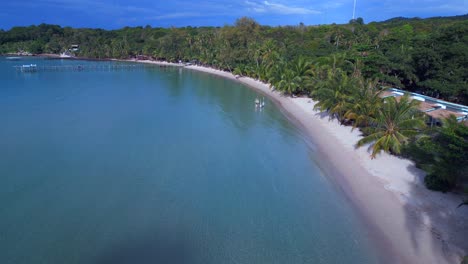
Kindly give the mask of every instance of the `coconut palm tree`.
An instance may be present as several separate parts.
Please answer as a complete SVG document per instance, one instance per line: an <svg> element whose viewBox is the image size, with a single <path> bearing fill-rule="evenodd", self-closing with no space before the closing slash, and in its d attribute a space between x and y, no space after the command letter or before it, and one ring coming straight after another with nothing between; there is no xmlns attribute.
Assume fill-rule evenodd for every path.
<svg viewBox="0 0 468 264"><path fill-rule="evenodd" d="M306 86L306 82L305 82L308 77L308 72L312 64L301 56L297 60L291 63L286 63L280 59L277 63L271 65L268 69L267 78L270 83L278 90L288 94L295 94L304 92Z"/></svg>
<svg viewBox="0 0 468 264"><path fill-rule="evenodd" d="M287 92L296 94L299 93L303 93L306 89L306 81L308 78L308 73L311 68L311 62L305 59L304 57L300 56L298 59L293 62L288 64L287 68L291 69L291 73L290 80L294 83L290 84L296 86L291 90Z"/></svg>
<svg viewBox="0 0 468 264"><path fill-rule="evenodd" d="M351 107L351 95L355 92L356 86L354 78L348 76L345 72L338 68L334 70L332 68L327 70L326 79L322 80L317 83L317 87L313 90L311 94L313 98L319 101L314 107L314 109L319 110L323 112L328 111L330 118L336 118L343 124L345 114Z"/></svg>
<svg viewBox="0 0 468 264"><path fill-rule="evenodd" d="M300 57L291 64L290 63L290 68L294 71L297 76L301 76L301 77L306 75L308 70L310 69L311 65L310 61L309 61L302 56L300 56Z"/></svg>
<svg viewBox="0 0 468 264"><path fill-rule="evenodd" d="M272 88L277 89L278 86L284 71L287 67L285 61L281 58L275 61L275 62L268 65L268 70L267 74L268 82Z"/></svg>
<svg viewBox="0 0 468 264"><path fill-rule="evenodd" d="M276 61L277 61L280 56L278 52L277 44L276 44L274 40L270 39L269 39L264 42L262 47L261 48L261 59L262 63L267 65L269 66Z"/></svg>
<svg viewBox="0 0 468 264"><path fill-rule="evenodd" d="M338 69L343 69L341 70L348 72L346 73L351 73L355 70L356 66L355 67L354 63L349 60L348 59L348 54L345 52L339 52L341 53L336 53L329 56L322 57L318 58L315 62L317 66L327 67L328 68L332 68L334 71Z"/></svg>
<svg viewBox="0 0 468 264"><path fill-rule="evenodd" d="M253 67L253 77L259 80L263 81L267 81L268 79L268 68L267 66L263 64L260 64Z"/></svg>
<svg viewBox="0 0 468 264"><path fill-rule="evenodd" d="M414 136L425 127L424 117L418 110L419 101L410 99L409 95L405 95L398 100L394 97L389 97L385 98L382 108L378 112L375 118L370 118L372 126L367 129L368 135L357 142L356 147L360 147L367 144L372 143L372 150L371 159L375 158L377 154L383 150L390 153L399 154L401 149L401 146L407 142L410 137Z"/></svg>
<svg viewBox="0 0 468 264"><path fill-rule="evenodd" d="M287 94L292 94L296 93L296 92L300 86L301 82L301 78L300 77L296 75L294 71L289 69L285 69L282 73L280 79L275 86L275 88Z"/></svg>
<svg viewBox="0 0 468 264"><path fill-rule="evenodd" d="M365 127L369 126L371 122L370 118L375 118L379 110L382 106L383 101L380 96L383 90L378 86L378 80L376 79L373 80L360 77L357 82L358 86L354 93L350 96L351 108L343 115L346 119L354 121L353 124L353 129L360 126Z"/></svg>

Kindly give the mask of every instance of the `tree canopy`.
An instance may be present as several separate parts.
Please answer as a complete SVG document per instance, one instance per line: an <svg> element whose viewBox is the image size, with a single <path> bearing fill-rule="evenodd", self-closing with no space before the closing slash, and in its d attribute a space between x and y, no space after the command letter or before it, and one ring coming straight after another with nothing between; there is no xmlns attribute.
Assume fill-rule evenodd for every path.
<svg viewBox="0 0 468 264"><path fill-rule="evenodd" d="M28 27L14 27L6 31L0 31L0 53L13 53L22 50L34 53L58 53L68 49L73 44L80 44L80 49L76 56L94 58L126 58L138 55L143 55L163 60L176 61L188 61L195 60L204 64L232 71L239 67L246 70L265 70L279 63L297 61L301 57L307 61L312 61L335 54L346 54L346 60L355 63L358 59L362 64L362 74L364 78L377 79L390 85L459 103L468 104L468 72L466 68L468 64L468 15L452 17L423 19L411 19L397 18L381 22L373 22L365 24L363 18L358 18L345 25L331 25L309 26L304 25L271 27L258 24L255 20L245 17L237 19L234 24L221 27L186 27L178 28L126 27L116 30L61 27L57 25L42 24ZM288 78L294 79L293 73L285 73Z"/></svg>
<svg viewBox="0 0 468 264"><path fill-rule="evenodd" d="M364 132L364 138L357 143L357 147L371 143L373 159L381 151L412 158L418 166L428 172L425 182L430 189L445 191L468 186L468 166L467 127L453 118L445 120L443 128L425 128L424 115L417 110L417 101L406 97L381 99L382 86L389 85L458 103L468 104L468 16L444 18L418 19L397 18L378 23L364 24L364 20L359 18L344 25L332 25L310 26L305 25L273 27L260 25L255 20L245 17L239 19L231 26L215 27L154 28L150 26L132 28L126 27L118 30L78 29L43 24L29 27L15 27L7 31L0 30L0 53L11 53L22 51L37 53L58 53L69 49L74 45L80 45L76 56L88 58L129 58L142 55L156 60L179 61L195 61L199 64L233 72L238 75L247 76L269 83L272 88L291 95L308 95L317 101L315 109L328 113L331 119L336 119L342 124L350 124Z"/></svg>

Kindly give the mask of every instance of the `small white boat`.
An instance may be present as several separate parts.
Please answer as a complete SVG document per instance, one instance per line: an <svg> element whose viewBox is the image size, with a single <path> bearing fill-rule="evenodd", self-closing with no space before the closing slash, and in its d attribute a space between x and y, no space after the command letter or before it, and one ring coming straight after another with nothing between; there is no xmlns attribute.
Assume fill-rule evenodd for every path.
<svg viewBox="0 0 468 264"><path fill-rule="evenodd" d="M260 101L257 97L255 100L255 106L258 107L260 106Z"/></svg>

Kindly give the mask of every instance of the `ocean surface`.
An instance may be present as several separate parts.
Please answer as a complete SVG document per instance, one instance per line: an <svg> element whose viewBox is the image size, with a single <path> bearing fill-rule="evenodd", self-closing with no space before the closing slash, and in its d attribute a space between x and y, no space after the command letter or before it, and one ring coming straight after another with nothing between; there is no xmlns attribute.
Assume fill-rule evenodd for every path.
<svg viewBox="0 0 468 264"><path fill-rule="evenodd" d="M185 263L208 264L233 263L377 263L379 259L373 242L368 237L368 231L343 194L319 168L320 162L312 142L286 118L279 108L266 98L266 107L261 111L255 109L254 100L263 96L242 85L222 78L180 68L147 67L130 70L41 71L33 73L16 72L12 66L33 63L39 65L105 65L119 63L24 58L19 61L10 61L0 56L0 264L54 264Z"/></svg>

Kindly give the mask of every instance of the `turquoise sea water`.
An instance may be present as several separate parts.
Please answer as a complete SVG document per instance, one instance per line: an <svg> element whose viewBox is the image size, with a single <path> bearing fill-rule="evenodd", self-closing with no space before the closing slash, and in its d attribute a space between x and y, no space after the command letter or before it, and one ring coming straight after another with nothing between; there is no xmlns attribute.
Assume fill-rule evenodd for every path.
<svg viewBox="0 0 468 264"><path fill-rule="evenodd" d="M52 264L75 263L201 263L377 263L378 259L365 227L352 210L349 203L320 170L313 147L295 126L290 123L276 106L266 98L266 109L256 112L253 103L258 94L238 83L205 74L177 68L153 68L130 71L104 71L16 73L12 66L29 63L41 65L111 63L36 59L10 61L0 58L0 264L42 263Z"/></svg>

